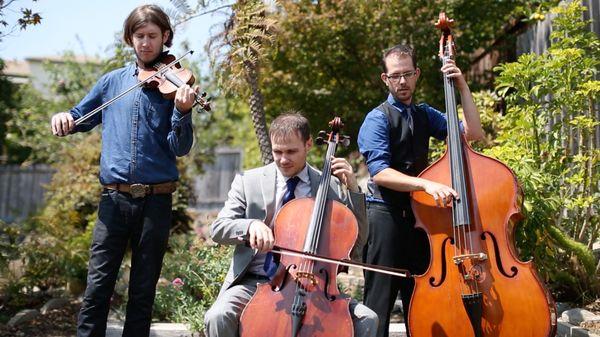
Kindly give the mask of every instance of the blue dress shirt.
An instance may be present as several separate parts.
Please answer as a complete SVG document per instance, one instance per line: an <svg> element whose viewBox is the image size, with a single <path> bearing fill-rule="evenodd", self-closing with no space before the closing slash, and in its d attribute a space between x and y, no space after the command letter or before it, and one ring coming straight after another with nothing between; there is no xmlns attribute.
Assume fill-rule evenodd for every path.
<svg viewBox="0 0 600 337"><path fill-rule="evenodd" d="M368 113L359 131L358 140L359 150L364 157L371 177L373 177L381 171L390 167L391 157L389 133L390 127L388 118L384 112L376 108ZM419 105L421 111L425 111L429 122L429 136L443 141L447 136L447 122L446 115L426 104ZM409 111L409 107L398 101L389 93L387 100L391 105L397 109L405 116ZM369 201L382 201L368 196ZM415 110L414 104L411 104L410 110L414 112Z"/></svg>
<svg viewBox="0 0 600 337"><path fill-rule="evenodd" d="M174 101L165 99L157 89L145 88L137 88L110 105L84 123L77 126L73 132L87 132L102 122L102 144L100 168L100 182L104 184L123 183L130 184L135 183L152 184L178 180L179 176L176 166L176 156L182 156L188 153L192 145L193 135L191 113L183 114L174 107ZM132 64L103 75L81 102L70 111L75 120L139 82L137 80L137 65Z"/></svg>

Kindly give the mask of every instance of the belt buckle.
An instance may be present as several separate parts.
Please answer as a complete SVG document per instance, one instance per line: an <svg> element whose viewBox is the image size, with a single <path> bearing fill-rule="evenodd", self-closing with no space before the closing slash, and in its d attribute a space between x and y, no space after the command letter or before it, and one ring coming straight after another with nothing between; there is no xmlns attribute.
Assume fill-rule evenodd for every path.
<svg viewBox="0 0 600 337"><path fill-rule="evenodd" d="M133 198L141 198L145 196L146 194L146 186L142 184L133 184L131 185L130 186L130 193Z"/></svg>

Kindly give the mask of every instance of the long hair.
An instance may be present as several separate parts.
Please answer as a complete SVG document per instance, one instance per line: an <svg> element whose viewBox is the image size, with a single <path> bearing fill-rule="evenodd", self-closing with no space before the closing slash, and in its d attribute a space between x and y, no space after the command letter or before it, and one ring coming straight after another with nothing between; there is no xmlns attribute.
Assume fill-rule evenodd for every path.
<svg viewBox="0 0 600 337"><path fill-rule="evenodd" d="M174 33L168 16L159 6L153 5L143 5L136 8L132 11L124 22L123 35L123 39L130 47L133 44L132 37L135 31L141 27L149 23L152 23L156 25L160 28L162 33L169 31L169 36L164 45L171 48Z"/></svg>

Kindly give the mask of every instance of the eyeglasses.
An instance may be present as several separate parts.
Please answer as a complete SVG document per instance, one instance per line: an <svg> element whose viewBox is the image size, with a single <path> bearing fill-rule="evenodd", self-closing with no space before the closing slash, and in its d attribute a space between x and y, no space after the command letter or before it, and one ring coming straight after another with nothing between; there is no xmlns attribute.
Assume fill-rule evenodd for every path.
<svg viewBox="0 0 600 337"><path fill-rule="evenodd" d="M398 82L403 78L406 80L413 77L417 74L417 73L416 69L415 71L410 71L402 73L386 74L386 76L390 81L394 82Z"/></svg>

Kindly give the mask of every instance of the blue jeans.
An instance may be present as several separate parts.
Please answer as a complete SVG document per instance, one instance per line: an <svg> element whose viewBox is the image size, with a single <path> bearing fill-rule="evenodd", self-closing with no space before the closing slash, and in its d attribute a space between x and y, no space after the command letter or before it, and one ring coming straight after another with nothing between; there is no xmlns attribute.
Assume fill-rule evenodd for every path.
<svg viewBox="0 0 600 337"><path fill-rule="evenodd" d="M172 215L171 209L172 201L172 194L158 194L134 199L127 193L104 189L98 209L98 219L94 229L91 247L86 289L78 320L77 337L105 336L107 320L112 295L120 266L128 244L131 246L132 254L127 308L123 336L149 336L152 310L157 282L161 271L163 257L167 246Z"/></svg>

